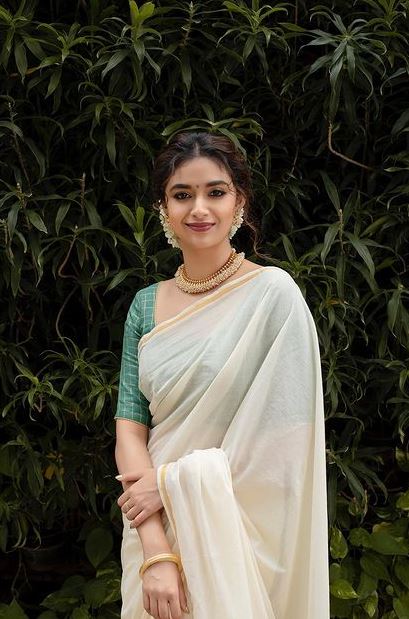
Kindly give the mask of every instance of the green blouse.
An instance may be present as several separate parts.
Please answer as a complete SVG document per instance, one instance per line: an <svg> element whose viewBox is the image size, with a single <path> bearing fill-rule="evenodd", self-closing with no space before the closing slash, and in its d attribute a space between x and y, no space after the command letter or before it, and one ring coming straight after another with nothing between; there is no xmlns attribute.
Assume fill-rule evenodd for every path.
<svg viewBox="0 0 409 619"><path fill-rule="evenodd" d="M158 282L137 292L129 309L124 329L123 344L119 386L118 403L115 418L121 418L144 424L150 428L151 422L151 415L149 409L149 402L139 389L138 344L141 337L153 329L154 325L154 312Z"/></svg>

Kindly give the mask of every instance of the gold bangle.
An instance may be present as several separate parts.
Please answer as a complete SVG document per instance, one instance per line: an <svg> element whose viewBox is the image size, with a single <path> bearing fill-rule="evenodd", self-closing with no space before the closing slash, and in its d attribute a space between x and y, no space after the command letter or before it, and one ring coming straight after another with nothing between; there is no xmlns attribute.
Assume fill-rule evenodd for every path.
<svg viewBox="0 0 409 619"><path fill-rule="evenodd" d="M139 576L142 577L145 572L148 568L156 563L160 562L169 561L177 564L179 571L182 571L182 566L180 557L178 555L171 553L160 553L162 554L155 555L144 561L139 570Z"/></svg>

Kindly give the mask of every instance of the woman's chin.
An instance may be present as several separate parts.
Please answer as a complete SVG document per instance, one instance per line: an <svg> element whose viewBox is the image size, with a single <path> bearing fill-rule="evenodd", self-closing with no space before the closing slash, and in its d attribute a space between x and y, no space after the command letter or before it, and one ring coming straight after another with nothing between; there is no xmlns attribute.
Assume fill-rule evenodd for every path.
<svg viewBox="0 0 409 619"><path fill-rule="evenodd" d="M227 235L200 233L195 233L191 235L182 237L177 237L181 249L189 251L190 250L217 249L223 246L230 246L230 242Z"/></svg>

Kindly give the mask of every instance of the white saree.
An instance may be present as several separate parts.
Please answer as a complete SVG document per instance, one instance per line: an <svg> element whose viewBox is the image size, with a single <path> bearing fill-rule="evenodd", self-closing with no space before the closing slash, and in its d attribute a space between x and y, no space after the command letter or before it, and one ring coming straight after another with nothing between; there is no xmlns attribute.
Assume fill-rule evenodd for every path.
<svg viewBox="0 0 409 619"><path fill-rule="evenodd" d="M148 446L154 465L158 470L158 484L164 507L163 518L167 535L175 551L181 555L189 602L191 619L329 619L329 612L324 421L319 349L314 322L299 288L286 272L276 267L261 267L221 286L143 336L139 344L139 385L149 402L153 419ZM138 569L143 559L138 534L125 523L122 550L123 576L122 581L123 619L148 619L143 607Z"/></svg>

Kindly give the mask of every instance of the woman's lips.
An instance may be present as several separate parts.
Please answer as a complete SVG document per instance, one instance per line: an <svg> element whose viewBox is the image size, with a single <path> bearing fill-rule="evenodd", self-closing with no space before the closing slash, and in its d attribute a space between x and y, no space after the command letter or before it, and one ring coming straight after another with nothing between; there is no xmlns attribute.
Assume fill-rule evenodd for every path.
<svg viewBox="0 0 409 619"><path fill-rule="evenodd" d="M210 224L186 224L188 227L195 231L199 232L203 232L207 231L215 224L211 223L208 223Z"/></svg>

